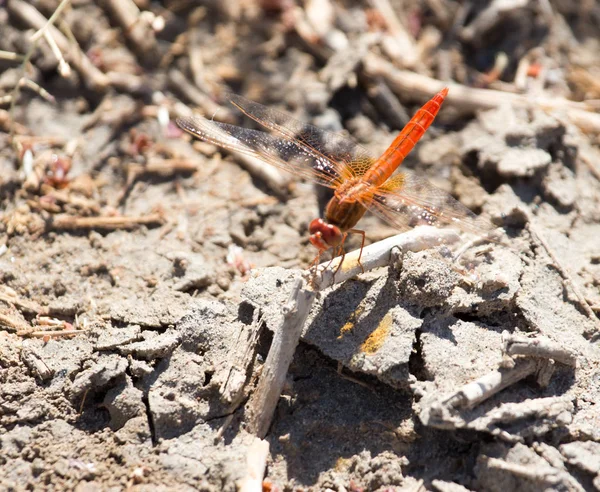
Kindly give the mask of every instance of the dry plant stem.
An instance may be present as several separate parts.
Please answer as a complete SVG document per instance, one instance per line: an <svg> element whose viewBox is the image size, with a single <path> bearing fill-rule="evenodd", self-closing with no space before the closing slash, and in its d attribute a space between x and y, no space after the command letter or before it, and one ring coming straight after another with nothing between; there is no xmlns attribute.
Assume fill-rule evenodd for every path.
<svg viewBox="0 0 600 492"><path fill-rule="evenodd" d="M503 333L504 352L508 355L524 355L552 359L556 361L572 367L577 367L577 354L571 350L545 337L528 338L523 336L513 335L508 332Z"/></svg>
<svg viewBox="0 0 600 492"><path fill-rule="evenodd" d="M364 248L361 255L360 250L356 250L344 256L342 265L340 266L341 257L336 258L332 261L321 264L317 268L316 278L313 283L313 289L320 290L330 287L336 283L340 283L361 273L363 267L365 272L380 267L390 265L390 254L395 247L403 251L420 251L443 243L448 244L454 241L458 241L459 237L452 229L440 229L429 226L421 226L409 231L383 240ZM360 265L358 260L360 254Z"/></svg>
<svg viewBox="0 0 600 492"><path fill-rule="evenodd" d="M135 228L140 225L161 225L164 221L160 214L154 214L138 217L119 216L103 217L76 217L64 214L60 214L52 217L50 228L54 230L102 229L106 230L127 229Z"/></svg>
<svg viewBox="0 0 600 492"><path fill-rule="evenodd" d="M467 113L496 108L502 105L511 104L516 107L525 108L531 108L538 107L549 112L556 111L564 112L571 121L582 129L596 133L600 133L600 115L584 103L573 102L562 98L538 96L534 97L526 94L517 94L488 89L473 88L457 84L451 84L449 93L445 103ZM364 60L364 70L371 77L381 76L396 94L408 94L417 99L427 99L432 94L444 88L448 83L412 72L398 69L393 65L377 55L369 54Z"/></svg>
<svg viewBox="0 0 600 492"><path fill-rule="evenodd" d="M59 73L64 77L68 77L70 74L70 67L64 58L56 42L47 29L44 33L44 38L50 47L54 55L57 59L59 63Z"/></svg>
<svg viewBox="0 0 600 492"><path fill-rule="evenodd" d="M248 405L248 415L247 419L249 431L262 438L266 435L284 384L287 372L317 291L350 278L362 272L361 266L357 263L359 251L345 255L343 264L335 274L340 258L321 264L318 268L317 278L309 282L310 286L305 285L304 279L297 279L293 287L288 301L282 309L284 316L283 322L275 331L274 338L255 392ZM365 271L390 264L391 251L396 248L406 251L417 251L436 245L442 238L446 243L453 237L459 238L454 231L439 229L427 226L418 228L371 245L363 249L361 261ZM306 277L312 277L311 272L304 272Z"/></svg>
<svg viewBox="0 0 600 492"><path fill-rule="evenodd" d="M58 337L69 336L86 332L86 330L67 330L59 331L53 330L35 331L27 330L23 330L16 333L18 336L31 337Z"/></svg>
<svg viewBox="0 0 600 492"><path fill-rule="evenodd" d="M19 83L22 87L27 87L37 93L41 97L47 101L53 103L55 102L55 98L48 92L32 80L22 78Z"/></svg>
<svg viewBox="0 0 600 492"><path fill-rule="evenodd" d="M46 315L48 312L48 308L40 306L32 301L19 298L16 293L9 288L10 287L2 286L0 288L0 300L8 304L11 304L23 311L29 314L37 314Z"/></svg>
<svg viewBox="0 0 600 492"><path fill-rule="evenodd" d="M107 8L117 21L123 30L125 36L130 42L138 57L145 63L158 64L159 60L157 43L155 34L150 25L142 20L140 10L136 4L131 0L104 0L101 4Z"/></svg>
<svg viewBox="0 0 600 492"><path fill-rule="evenodd" d="M58 16L62 11L70 2L70 0L62 0L53 15L40 27L38 27L39 30L32 36L30 48L22 58L21 69L21 76L19 81L15 86L11 94L11 103L9 111L10 121L10 138L14 146L15 124L15 120L14 115L16 104L21 88L21 81L26 79L25 75L29 61L38 45L40 39L58 18ZM35 8L19 0L9 2L9 9L19 16L24 17L31 15L44 18ZM26 18L21 20L27 22Z"/></svg>
<svg viewBox="0 0 600 492"><path fill-rule="evenodd" d="M282 309L284 316L283 324L276 330L272 344L261 374L257 388L248 405L248 431L263 439L268 431L284 384L288 369L294 354L316 293L306 287L303 280L299 278L294 285L288 301Z"/></svg>
<svg viewBox="0 0 600 492"><path fill-rule="evenodd" d="M39 41L40 38L45 35L46 30L55 23L61 14L63 10L67 7L71 0L63 0L58 6L50 18L46 22L43 26L39 27L39 31L35 33L32 37L31 41L35 43L35 42Z"/></svg>
<svg viewBox="0 0 600 492"><path fill-rule="evenodd" d="M513 368L506 370L495 370L487 374L480 378L465 385L452 395L440 402L443 407L455 409L470 409L491 397L505 388L512 385L537 371L538 365L534 359L519 359Z"/></svg>
<svg viewBox="0 0 600 492"><path fill-rule="evenodd" d="M20 55L16 53L0 50L0 59L12 61L22 62L24 60L24 56Z"/></svg>
<svg viewBox="0 0 600 492"><path fill-rule="evenodd" d="M370 0L370 2L383 16L387 24L396 46L389 50L390 54L401 63L404 67L412 67L418 62L418 51L413 37L406 29L397 17L393 8L388 0ZM383 47L385 48L386 44L384 39Z"/></svg>
<svg viewBox="0 0 600 492"><path fill-rule="evenodd" d="M530 2L527 0L504 0L500 1L496 0L491 2L489 6L479 13L475 19L466 27L462 31L461 36L464 40L469 41L476 39L482 39L486 34L490 30L512 11L524 8Z"/></svg>
<svg viewBox="0 0 600 492"><path fill-rule="evenodd" d="M198 170L198 164L189 159L175 158L168 159L150 158L145 165L133 168L136 174L149 174L167 177L177 173L192 173Z"/></svg>
<svg viewBox="0 0 600 492"><path fill-rule="evenodd" d="M105 90L110 84L109 78L91 63L91 62L78 46L72 45L62 33L53 25L58 17L57 13L64 9L70 0L63 0L50 19L46 19L37 9L28 3L21 0L11 0L8 4L9 10L24 23L29 26L39 30L33 35L34 41L26 55L23 64L23 70L36 48L40 38L44 36L45 30L49 30L50 34L54 39L59 49L63 52L71 54L70 60L73 65L80 74L90 88L96 90Z"/></svg>
<svg viewBox="0 0 600 492"><path fill-rule="evenodd" d="M262 483L266 468L267 461L269 454L269 444L267 441L260 439L255 439L248 449L247 458L247 476L238 483L238 490L241 492L262 492L263 488Z"/></svg>

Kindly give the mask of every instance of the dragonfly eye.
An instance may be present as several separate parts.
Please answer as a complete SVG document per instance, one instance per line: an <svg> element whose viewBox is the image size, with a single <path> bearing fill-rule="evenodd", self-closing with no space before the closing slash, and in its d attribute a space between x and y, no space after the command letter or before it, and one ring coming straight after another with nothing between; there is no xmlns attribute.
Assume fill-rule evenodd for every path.
<svg viewBox="0 0 600 492"><path fill-rule="evenodd" d="M325 250L340 245L343 239L343 234L337 226L326 223L323 219L319 218L314 220L309 224L310 241L314 246L321 250Z"/></svg>

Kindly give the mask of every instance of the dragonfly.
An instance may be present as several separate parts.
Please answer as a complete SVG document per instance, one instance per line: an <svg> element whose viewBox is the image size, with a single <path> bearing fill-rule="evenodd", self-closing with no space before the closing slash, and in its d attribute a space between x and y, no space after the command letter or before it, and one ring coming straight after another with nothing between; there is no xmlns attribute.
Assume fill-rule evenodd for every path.
<svg viewBox="0 0 600 492"><path fill-rule="evenodd" d="M439 227L451 227L480 236L491 231L491 224L479 217L449 194L433 185L413 172L398 169L401 164L435 119L448 93L445 87L420 108L380 157L375 157L366 149L344 135L327 131L295 119L289 114L260 104L235 94L226 95L231 104L268 131L255 130L194 116L177 118L176 123L180 128L200 139L228 150L255 157L269 164L333 190L333 196L326 206L323 218L315 218L309 225L310 243L315 246L318 252L313 264L317 264L324 251L332 250L332 257L344 254L344 244L349 234L353 233L362 235L361 254L365 241L365 231L354 228L367 210L401 231L422 224Z"/></svg>

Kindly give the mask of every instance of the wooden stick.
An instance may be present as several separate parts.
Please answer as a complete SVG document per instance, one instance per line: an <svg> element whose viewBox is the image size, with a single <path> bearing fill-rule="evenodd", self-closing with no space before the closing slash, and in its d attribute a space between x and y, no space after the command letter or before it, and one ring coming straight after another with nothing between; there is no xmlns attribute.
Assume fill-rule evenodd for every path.
<svg viewBox="0 0 600 492"><path fill-rule="evenodd" d="M488 399L505 388L510 386L532 374L538 370L538 365L535 359L531 358L524 358L519 360L515 366L509 369L500 369L494 370L479 378L463 386L456 392L441 402L441 405L453 409L461 409L459 408L471 409L480 403Z"/></svg>
<svg viewBox="0 0 600 492"><path fill-rule="evenodd" d="M24 61L24 56L13 52L3 51L5 50L0 50L0 59L5 60L20 62Z"/></svg>
<svg viewBox="0 0 600 492"><path fill-rule="evenodd" d="M121 27L126 38L130 41L130 45L142 62L155 66L159 64L160 59L156 37L152 27L142 19L141 12L136 3L131 0L105 0L100 3L114 17Z"/></svg>
<svg viewBox="0 0 600 492"><path fill-rule="evenodd" d="M283 324L276 330L270 351L265 362L256 390L248 405L248 413L249 431L263 439L269 428L285 381L286 375L314 299L317 293L306 287L303 278L298 278L295 283L287 303L282 309L284 316Z"/></svg>
<svg viewBox="0 0 600 492"><path fill-rule="evenodd" d="M59 63L59 72L61 76L65 78L70 76L71 70L69 65L64 58L61 51L56 42L47 29L44 33L44 38L51 49L51 50Z"/></svg>
<svg viewBox="0 0 600 492"><path fill-rule="evenodd" d="M316 278L313 283L313 289L322 290L353 277L364 271L369 271L389 264L391 251L396 248L405 251L418 251L436 246L440 244L448 244L458 241L459 237L453 229L440 229L430 226L420 226L409 231L383 240L364 248L361 255L360 250L356 250L344 256L342 265L340 266L341 257L336 258L332 261L321 264L317 269ZM361 257L359 263L359 254Z"/></svg>
<svg viewBox="0 0 600 492"><path fill-rule="evenodd" d="M247 460L247 476L240 481L237 485L240 492L263 492L263 478L265 473L267 461L269 453L269 444L267 441L260 439L255 439L248 449Z"/></svg>

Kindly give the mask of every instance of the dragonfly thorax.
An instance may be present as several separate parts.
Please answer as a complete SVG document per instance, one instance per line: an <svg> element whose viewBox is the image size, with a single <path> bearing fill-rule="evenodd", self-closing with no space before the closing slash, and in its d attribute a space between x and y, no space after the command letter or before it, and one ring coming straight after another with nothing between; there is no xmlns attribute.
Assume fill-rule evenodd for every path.
<svg viewBox="0 0 600 492"><path fill-rule="evenodd" d="M345 232L354 227L366 211L365 204L369 202L372 196L369 192L369 186L356 180L354 183L350 183L351 186L342 186L338 188L326 207L325 216L327 223L337 226L341 232Z"/></svg>
<svg viewBox="0 0 600 492"><path fill-rule="evenodd" d="M358 197L368 199L373 193L371 185L360 178L353 178L348 180L336 189L335 196L340 203L339 204L356 202Z"/></svg>

